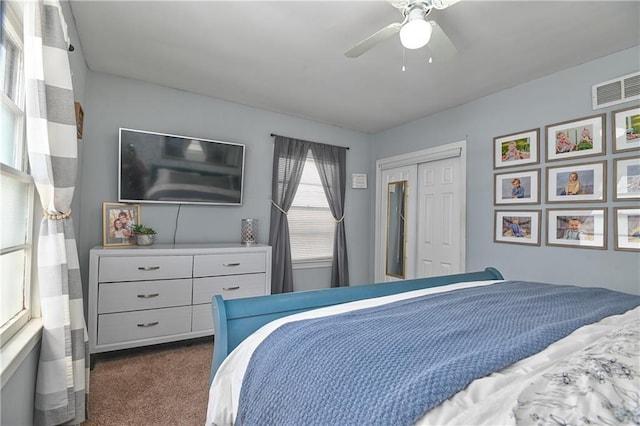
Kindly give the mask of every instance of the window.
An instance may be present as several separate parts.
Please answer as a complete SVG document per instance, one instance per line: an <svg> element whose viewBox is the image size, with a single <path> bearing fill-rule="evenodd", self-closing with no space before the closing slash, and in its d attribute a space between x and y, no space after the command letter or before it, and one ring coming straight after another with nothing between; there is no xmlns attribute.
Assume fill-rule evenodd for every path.
<svg viewBox="0 0 640 426"><path fill-rule="evenodd" d="M0 230L0 341L3 345L31 319L30 307L31 287L31 258L33 225L34 181L27 173L25 130L23 55L21 12L14 9L16 2L5 2L10 4L5 8L2 23L2 45L0 53L0 74L2 78L2 90L0 94L0 137L2 141L0 152L0 201L2 205L0 212L0 222L3 226Z"/></svg>
<svg viewBox="0 0 640 426"><path fill-rule="evenodd" d="M292 261L299 266L304 263L331 262L333 254L333 244L336 222L332 215L325 195L317 168L311 151L309 151L298 188L292 205L287 214L289 224Z"/></svg>

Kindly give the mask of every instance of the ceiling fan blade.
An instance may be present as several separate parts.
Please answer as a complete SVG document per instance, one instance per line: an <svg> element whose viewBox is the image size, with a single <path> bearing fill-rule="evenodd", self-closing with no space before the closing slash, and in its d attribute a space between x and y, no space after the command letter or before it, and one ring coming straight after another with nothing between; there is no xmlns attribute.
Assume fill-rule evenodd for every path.
<svg viewBox="0 0 640 426"><path fill-rule="evenodd" d="M349 58L355 58L360 56L367 51L372 48L379 43L389 38L400 31L401 26L402 28L402 23L393 23L373 34L362 41L357 45L351 49L345 52L345 56Z"/></svg>
<svg viewBox="0 0 640 426"><path fill-rule="evenodd" d="M401 10L408 8L412 5L419 4L423 4L427 9L432 7L436 9L443 10L462 0L424 0L420 1L412 0L385 0L389 3L394 7Z"/></svg>
<svg viewBox="0 0 640 426"><path fill-rule="evenodd" d="M394 7L398 9L402 10L408 7L414 0L385 0Z"/></svg>
<svg viewBox="0 0 640 426"><path fill-rule="evenodd" d="M461 0L432 0L431 5L435 8L441 10L445 9L460 1Z"/></svg>
<svg viewBox="0 0 640 426"><path fill-rule="evenodd" d="M427 46L431 53L434 61L441 62L449 60L457 53L457 49L443 30L435 21L429 21L432 26L433 30L431 38Z"/></svg>

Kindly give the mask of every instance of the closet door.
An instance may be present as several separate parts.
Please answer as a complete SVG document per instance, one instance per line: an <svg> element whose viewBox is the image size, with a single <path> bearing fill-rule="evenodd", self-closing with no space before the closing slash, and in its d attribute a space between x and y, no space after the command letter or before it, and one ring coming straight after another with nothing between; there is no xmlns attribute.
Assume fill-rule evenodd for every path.
<svg viewBox="0 0 640 426"><path fill-rule="evenodd" d="M460 158L456 157L419 164L418 169L418 188L417 229L416 278L428 277L458 273L463 271L461 243L465 224L465 216L461 205L464 183L461 178Z"/></svg>
<svg viewBox="0 0 640 426"><path fill-rule="evenodd" d="M381 282L434 276L461 272L465 271L466 183L466 140L419 151L381 159L376 162L375 266L374 270L375 282ZM404 191L405 201L402 211L403 228L398 226L398 215L392 217L389 212L389 199L398 206L397 192L400 188ZM404 257L404 264L399 262ZM388 242L395 237L392 244ZM398 212L397 208L390 210Z"/></svg>

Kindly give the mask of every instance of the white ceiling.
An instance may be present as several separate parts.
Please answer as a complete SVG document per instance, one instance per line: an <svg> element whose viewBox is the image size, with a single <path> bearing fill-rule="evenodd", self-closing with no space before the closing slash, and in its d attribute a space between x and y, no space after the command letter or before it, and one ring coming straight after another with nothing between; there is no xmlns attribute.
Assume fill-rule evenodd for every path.
<svg viewBox="0 0 640 426"><path fill-rule="evenodd" d="M400 12L385 1L112 1L72 0L71 5L82 49L90 70L141 80L259 108L374 134L490 94L639 44L640 40L640 1L462 1L445 10L435 10L428 16L443 28L458 50L455 58L443 63L428 63L428 48L403 51L397 34L356 59L345 58L344 53L363 39L390 23L402 21Z"/></svg>

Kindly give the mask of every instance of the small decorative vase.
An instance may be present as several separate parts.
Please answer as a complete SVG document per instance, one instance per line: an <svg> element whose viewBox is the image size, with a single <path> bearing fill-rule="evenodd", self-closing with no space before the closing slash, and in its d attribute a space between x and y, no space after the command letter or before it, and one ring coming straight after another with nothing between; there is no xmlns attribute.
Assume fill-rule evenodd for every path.
<svg viewBox="0 0 640 426"><path fill-rule="evenodd" d="M137 245L142 246L148 246L153 244L154 236L153 234L136 234Z"/></svg>
<svg viewBox="0 0 640 426"><path fill-rule="evenodd" d="M257 244L258 232L258 219L241 219L241 243L245 245L252 245Z"/></svg>

